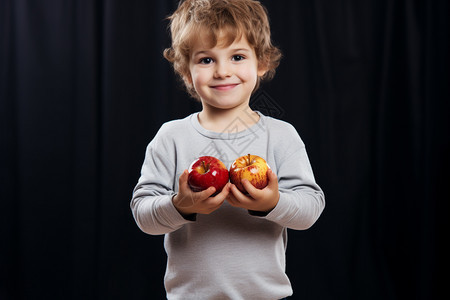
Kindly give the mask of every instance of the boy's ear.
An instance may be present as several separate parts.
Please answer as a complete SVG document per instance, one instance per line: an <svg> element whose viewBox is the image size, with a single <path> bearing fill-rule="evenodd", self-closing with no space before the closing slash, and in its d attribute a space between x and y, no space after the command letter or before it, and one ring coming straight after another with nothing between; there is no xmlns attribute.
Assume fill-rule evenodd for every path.
<svg viewBox="0 0 450 300"><path fill-rule="evenodd" d="M190 72L186 74L182 77L184 77L184 81L188 84L192 86L193 84L193 82Z"/></svg>
<svg viewBox="0 0 450 300"><path fill-rule="evenodd" d="M267 64L265 62L261 62L261 60L258 64L258 69L257 73L258 77L261 77L265 75L268 70Z"/></svg>
<svg viewBox="0 0 450 300"><path fill-rule="evenodd" d="M258 77L260 77L264 76L267 71L267 69L265 68L259 68L257 73Z"/></svg>

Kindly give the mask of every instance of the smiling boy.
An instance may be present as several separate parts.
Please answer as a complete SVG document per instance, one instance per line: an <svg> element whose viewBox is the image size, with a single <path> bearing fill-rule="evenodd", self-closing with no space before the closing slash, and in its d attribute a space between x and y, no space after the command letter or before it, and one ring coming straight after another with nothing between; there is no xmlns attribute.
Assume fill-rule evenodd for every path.
<svg viewBox="0 0 450 300"><path fill-rule="evenodd" d="M172 45L164 53L184 82L189 93L201 102L202 110L183 119L165 123L148 146L139 181L134 191L131 206L134 217L140 229L149 234L165 234L165 248L168 259L164 281L168 299L279 299L292 295L292 288L285 271L285 252L287 244L287 229L304 230L313 225L320 215L325 205L323 192L315 181L303 142L294 128L288 123L265 116L249 107L250 97L263 79L271 79L279 62L281 52L270 41L270 29L266 12L258 1L246 0L188 0L182 1L170 19ZM214 187L194 193L187 184L187 166L200 155L217 155L228 167L234 159L248 153L264 157L271 167L268 186L261 190L255 188L247 181L243 182L247 194L241 192L229 182L220 193L213 197ZM246 144L245 150L235 146Z"/></svg>

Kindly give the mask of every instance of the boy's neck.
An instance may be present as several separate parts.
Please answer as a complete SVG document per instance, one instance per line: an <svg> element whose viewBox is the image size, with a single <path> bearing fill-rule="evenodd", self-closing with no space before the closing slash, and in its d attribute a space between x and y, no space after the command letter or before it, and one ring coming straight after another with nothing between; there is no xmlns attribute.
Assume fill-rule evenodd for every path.
<svg viewBox="0 0 450 300"><path fill-rule="evenodd" d="M243 105L230 109L221 109L213 107L203 106L202 110L198 116L199 121L202 127L210 131L219 132L223 133L226 132L238 132L243 131L247 129L251 126L255 124L259 121L259 115L249 107L248 102Z"/></svg>

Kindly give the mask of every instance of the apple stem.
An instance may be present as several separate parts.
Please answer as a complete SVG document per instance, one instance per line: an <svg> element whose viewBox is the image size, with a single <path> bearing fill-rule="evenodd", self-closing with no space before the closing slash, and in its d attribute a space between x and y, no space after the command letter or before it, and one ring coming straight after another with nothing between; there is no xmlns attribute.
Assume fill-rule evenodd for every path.
<svg viewBox="0 0 450 300"><path fill-rule="evenodd" d="M248 166L251 165L251 156L249 153L247 159L247 164Z"/></svg>
<svg viewBox="0 0 450 300"><path fill-rule="evenodd" d="M204 170L205 173L209 171L209 164L205 164L204 160L203 162L202 160L202 166Z"/></svg>

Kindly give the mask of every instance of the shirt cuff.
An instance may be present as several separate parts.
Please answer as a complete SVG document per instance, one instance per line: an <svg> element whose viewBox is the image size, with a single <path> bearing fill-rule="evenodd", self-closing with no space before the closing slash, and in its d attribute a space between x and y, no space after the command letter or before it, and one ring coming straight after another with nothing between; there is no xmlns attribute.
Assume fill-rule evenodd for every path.
<svg viewBox="0 0 450 300"><path fill-rule="evenodd" d="M173 195L169 197L165 197L167 202L164 206L166 207L168 215L170 220L172 220L173 226L181 226L187 223L188 223L196 221L196 214L190 215L185 217L178 211L174 205L172 200L173 198L176 194Z"/></svg>
<svg viewBox="0 0 450 300"><path fill-rule="evenodd" d="M278 202L274 209L271 211L265 216L268 220L279 223L284 219L286 218L286 214L290 209L290 207L289 200L285 198L281 192L280 193L280 197Z"/></svg>

